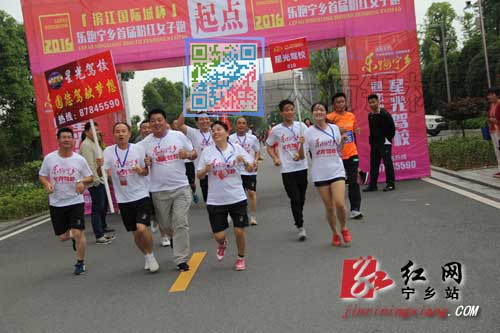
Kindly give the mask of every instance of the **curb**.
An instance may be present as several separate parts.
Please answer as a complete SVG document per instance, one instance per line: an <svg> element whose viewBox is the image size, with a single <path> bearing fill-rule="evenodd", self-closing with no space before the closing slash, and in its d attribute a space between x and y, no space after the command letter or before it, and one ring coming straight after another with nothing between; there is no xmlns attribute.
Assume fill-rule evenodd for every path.
<svg viewBox="0 0 500 333"><path fill-rule="evenodd" d="M454 171L439 167L431 165L431 170L433 170L451 176L475 183L481 185L485 186L498 190L500 190L500 186L495 184L488 183L474 178L465 176ZM438 179L435 177L430 176L433 178Z"/></svg>
<svg viewBox="0 0 500 333"><path fill-rule="evenodd" d="M0 237L2 237L6 235L26 227L33 224L43 221L49 218L50 216L47 210L46 212L39 213L21 220L16 221L16 222L9 226L4 228L1 227L1 222L0 225Z"/></svg>

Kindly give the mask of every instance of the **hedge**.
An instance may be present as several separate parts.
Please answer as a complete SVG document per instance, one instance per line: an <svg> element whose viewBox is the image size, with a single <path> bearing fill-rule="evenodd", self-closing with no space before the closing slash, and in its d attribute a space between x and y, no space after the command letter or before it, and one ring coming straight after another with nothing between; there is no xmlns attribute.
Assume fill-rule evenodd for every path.
<svg viewBox="0 0 500 333"><path fill-rule="evenodd" d="M442 167L453 170L469 169L497 165L496 159L491 141L485 141L481 136L474 135L466 137L455 136L440 140L433 141L429 143L429 148L431 164L435 166Z"/></svg>
<svg viewBox="0 0 500 333"><path fill-rule="evenodd" d="M26 188L18 191L8 193L0 194L0 220L7 220L23 218L43 211L48 209L48 196L46 192L43 188L31 186L26 186Z"/></svg>

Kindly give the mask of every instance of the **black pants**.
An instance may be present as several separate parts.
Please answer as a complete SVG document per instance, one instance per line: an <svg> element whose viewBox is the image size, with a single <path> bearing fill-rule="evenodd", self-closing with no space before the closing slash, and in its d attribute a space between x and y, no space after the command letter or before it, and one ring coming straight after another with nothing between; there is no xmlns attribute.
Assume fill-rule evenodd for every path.
<svg viewBox="0 0 500 333"><path fill-rule="evenodd" d="M348 184L348 195L350 203L350 210L353 211L353 210L360 211L361 202L361 198L360 187L358 183L358 176L359 156L355 155L346 160L343 160L343 162L346 174L346 181Z"/></svg>
<svg viewBox="0 0 500 333"><path fill-rule="evenodd" d="M200 179L199 182L202 192L203 198L205 203L207 202L208 190L208 177L207 175L204 179Z"/></svg>
<svg viewBox="0 0 500 333"><path fill-rule="evenodd" d="M283 184L290 201L293 217L297 228L301 228L304 222L303 219L303 210L308 182L307 177L307 169L298 171L286 173L282 173L282 178Z"/></svg>
<svg viewBox="0 0 500 333"><path fill-rule="evenodd" d="M385 167L386 177L386 182L388 186L394 186L395 182L395 177L393 164L391 154L392 156L392 145L386 144L384 145L371 145L370 156L370 187L377 187L377 183L378 179L379 171L380 160L382 159Z"/></svg>

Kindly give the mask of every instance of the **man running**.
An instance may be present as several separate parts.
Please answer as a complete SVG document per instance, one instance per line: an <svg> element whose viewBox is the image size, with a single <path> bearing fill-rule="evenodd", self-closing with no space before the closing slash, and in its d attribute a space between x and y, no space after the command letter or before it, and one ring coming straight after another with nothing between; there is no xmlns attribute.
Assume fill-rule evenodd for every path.
<svg viewBox="0 0 500 333"><path fill-rule="evenodd" d="M346 133L349 139L345 142L341 153L346 174L346 181L348 184L348 195L350 203L350 218L355 219L361 219L363 215L360 210L361 204L361 194L360 187L358 183L358 174L359 158L355 139L355 135L359 134L359 128L354 113L347 111L347 101L345 93L338 93L332 97L332 107L333 111L327 115L327 121L336 125L340 128L342 134Z"/></svg>
<svg viewBox="0 0 500 333"><path fill-rule="evenodd" d="M76 251L76 257L77 261L74 267L74 274L79 275L85 273L85 266L84 262L86 246L86 240L84 232L84 202L83 193L86 186L92 183L93 179L92 173L85 159L81 156L73 152L74 140L74 136L73 131L69 128L65 127L57 130L57 138L59 149L45 156L39 174L39 180L49 194L49 206L51 219L54 231L61 241L73 240L73 246Z"/></svg>
<svg viewBox="0 0 500 333"><path fill-rule="evenodd" d="M185 120L183 114L181 113L178 118L177 125L178 129L188 137L191 141L194 148L196 152L197 157L194 162L195 167L197 167L201 154L205 148L214 144L210 127L211 123L210 118L205 114L201 114L195 118L198 129L195 129L189 126L185 125ZM204 201L206 204L208 192L208 178L199 179L199 183L201 188ZM186 105L187 112L191 111L190 110L190 104L189 99Z"/></svg>
<svg viewBox="0 0 500 333"><path fill-rule="evenodd" d="M170 130L166 118L165 112L160 109L154 109L149 112L148 116L152 129L152 134L138 144L146 150L146 163L150 168L150 190L152 194L153 203L158 221L161 226L173 240L173 250L174 260L179 270L184 271L190 270L187 263L190 253L190 244L188 214L192 199L190 187L186 175L184 159L194 160L197 156L189 139L179 131Z"/></svg>
<svg viewBox="0 0 500 333"><path fill-rule="evenodd" d="M247 194L250 214L250 225L257 225L256 213L257 209L256 204L256 191L257 175L258 161L260 157L260 146L258 138L254 134L249 133L247 120L243 117L239 117L236 122L236 128L237 132L230 135L229 140L231 143L239 145L254 159L253 165L253 169L250 173L244 169L241 171L241 175L243 186Z"/></svg>
<svg viewBox="0 0 500 333"><path fill-rule="evenodd" d="M148 181L146 177L148 174L148 169L145 165L145 151L141 146L129 142L131 135L130 127L127 123L119 122L113 126L113 133L116 144L106 148L104 152L104 161L98 158L97 163L100 166L104 165L106 172L110 171L116 198L119 205L120 213L125 227L128 232L133 232L135 244L144 255L145 261L144 269L153 273L159 270L159 266L153 254L153 242L151 233L148 228L152 212L152 205L148 190Z"/></svg>
<svg viewBox="0 0 500 333"><path fill-rule="evenodd" d="M281 167L281 171L283 184L289 198L294 219L295 225L298 229L298 236L300 241L304 241L307 237L303 218L303 209L308 182L307 177L308 162L303 156L299 156L300 147L304 141L303 134L307 128L304 123L294 121L295 114L294 103L289 100L282 100L279 104L280 112L283 122L273 127L266 142L266 148L267 152L274 162L275 166ZM278 156L274 151L273 146L278 143Z"/></svg>

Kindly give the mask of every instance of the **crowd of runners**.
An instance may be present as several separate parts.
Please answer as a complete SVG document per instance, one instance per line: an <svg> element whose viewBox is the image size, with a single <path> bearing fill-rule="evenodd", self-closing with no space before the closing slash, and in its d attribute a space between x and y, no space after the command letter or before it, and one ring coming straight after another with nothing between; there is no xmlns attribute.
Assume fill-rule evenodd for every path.
<svg viewBox="0 0 500 333"><path fill-rule="evenodd" d="M361 220L361 193L358 181L359 161L355 138L359 130L355 115L347 110L346 95L339 93L333 97L330 114L326 105L317 102L310 108L314 119L307 124L295 121L296 112L293 101L284 100L279 103L282 122L258 137L251 133L246 118L237 118L235 132L231 135L225 122L210 119L206 114L198 114L195 128L186 125L182 114L169 125L164 111L160 109L149 110L148 118L140 124L140 136L131 141L131 126L124 122L117 122L113 128L114 144L102 150L96 143L89 123L85 128L85 139L81 155L73 152L74 138L71 128L61 128L57 131L58 149L45 157L38 177L49 194L50 214L55 234L63 241L72 240L77 262L73 271L77 275L85 272L85 253L86 247L83 192L88 188L92 199L92 224L97 244L109 244L115 238L105 221L107 203L102 170L111 177L111 182L125 229L133 234L134 242L145 258L144 270L158 272L159 264L153 252L152 230L160 229L162 246L172 246L173 259L179 271L189 271L190 246L189 211L192 204L200 200L196 193L196 177L205 203L219 261L224 259L228 245L227 230L232 223L234 229L236 257L234 267L236 271L246 270L246 226L258 224L257 197L257 177L261 158L259 142L264 135L267 154L280 171L284 188L289 198L291 210L299 241L305 241L307 237L303 212L308 184L308 169L324 205L328 224L331 230L331 244L336 247L351 244L352 237L347 225L348 217ZM377 95L368 98L372 111L370 115L370 142L381 139L382 145L388 146L394 135L389 124L386 131L384 121L392 122L379 106ZM390 148L376 150L372 144L372 158L379 158L376 162L377 171L381 158L390 160ZM394 190L394 176L389 171L386 190ZM346 211L345 196L346 183L350 205L350 215ZM373 176L367 191L376 190L377 179ZM377 121L376 127L385 129L377 132L372 129L372 121Z"/></svg>

